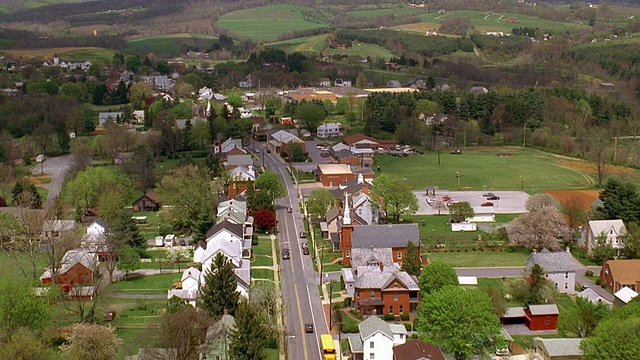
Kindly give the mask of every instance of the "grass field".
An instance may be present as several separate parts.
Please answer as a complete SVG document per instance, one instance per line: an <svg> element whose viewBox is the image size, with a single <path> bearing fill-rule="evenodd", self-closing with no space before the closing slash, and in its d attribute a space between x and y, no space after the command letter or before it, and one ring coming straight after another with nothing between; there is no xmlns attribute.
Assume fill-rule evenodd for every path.
<svg viewBox="0 0 640 360"><path fill-rule="evenodd" d="M168 35L148 37L133 39L128 41L125 51L136 52L151 52L157 55L164 54L180 54L184 52L187 46L194 46L203 49L210 48L214 42L218 39L216 36L197 34L171 34L173 35Z"/></svg>
<svg viewBox="0 0 640 360"><path fill-rule="evenodd" d="M57 48L37 49L28 49L4 50L0 53L16 58L21 57L25 59L33 58L48 59L52 59L56 53L61 59L68 60L86 60L100 64L107 60L112 60L115 51L109 49L94 47L61 47Z"/></svg>
<svg viewBox="0 0 640 360"><path fill-rule="evenodd" d="M327 48L327 55L341 54L339 55L357 56L365 58L369 56L374 59L377 58L383 58L387 60L394 56L392 52L382 46L358 42L354 42L352 47L345 49L341 49Z"/></svg>
<svg viewBox="0 0 640 360"><path fill-rule="evenodd" d="M318 53L322 52L326 45L327 34L323 34L315 36L303 37L281 41L275 42L268 46L273 47L283 50L288 53L293 52L309 52Z"/></svg>
<svg viewBox="0 0 640 360"><path fill-rule="evenodd" d="M499 190L521 190L538 192L547 189L579 189L592 188L596 185L591 175L581 172L579 161L561 157L539 151L512 147L501 147L499 148L484 148L464 149L461 155L453 155L446 151L440 151L441 165L437 164L438 154L432 151L423 154L400 158L386 155L376 156L374 166L381 166L382 172L397 174L403 177L413 189L422 189L428 185L435 185L442 189L456 189L458 186L456 174L460 173L460 190L482 190L485 185L489 188Z"/></svg>
<svg viewBox="0 0 640 360"><path fill-rule="evenodd" d="M330 25L315 10L303 6L291 5L272 5L231 12L225 14L217 21L216 25L229 31L240 37L245 37L255 41L273 41L277 39L279 35L289 32L320 28Z"/></svg>
<svg viewBox="0 0 640 360"><path fill-rule="evenodd" d="M181 275L180 273L171 273L169 274L152 275L136 277L116 282L107 286L106 291L119 293L136 294L165 294L167 290L171 288L173 282L180 281Z"/></svg>
<svg viewBox="0 0 640 360"><path fill-rule="evenodd" d="M454 267L495 267L518 266L526 266L526 260L529 255L525 253L513 252L493 252L487 251L485 252L434 252L427 254L430 260L440 260L445 262Z"/></svg>

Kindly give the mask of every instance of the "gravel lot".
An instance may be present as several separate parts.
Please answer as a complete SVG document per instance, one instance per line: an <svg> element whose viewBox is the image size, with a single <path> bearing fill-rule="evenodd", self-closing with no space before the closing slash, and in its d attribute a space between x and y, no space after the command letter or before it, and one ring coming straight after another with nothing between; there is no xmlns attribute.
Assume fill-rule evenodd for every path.
<svg viewBox="0 0 640 360"><path fill-rule="evenodd" d="M492 192L501 199L499 200L487 200L482 195L484 191L452 191L440 189L436 191L436 197L450 196L452 201L464 201L469 202L471 206L475 208L480 206L483 202L491 202L494 204L493 208L496 213L522 213L526 212L525 203L529 196L526 192L520 191L491 191L487 190L487 192ZM425 190L421 191L414 191L418 199L419 207L417 214L424 215L430 215L437 214L437 210L427 204L427 200L428 196L425 195ZM446 210L440 213L447 214Z"/></svg>

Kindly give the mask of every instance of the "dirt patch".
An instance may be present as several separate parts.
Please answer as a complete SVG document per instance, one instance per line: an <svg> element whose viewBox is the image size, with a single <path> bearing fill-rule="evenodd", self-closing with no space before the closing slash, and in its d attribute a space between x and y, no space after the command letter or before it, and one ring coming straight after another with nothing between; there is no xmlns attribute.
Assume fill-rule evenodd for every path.
<svg viewBox="0 0 640 360"><path fill-rule="evenodd" d="M599 191L595 190L546 190L543 192L549 194L557 200L562 203L563 203L574 197L580 198L582 201L582 210L586 210L590 209L593 202L599 198Z"/></svg>
<svg viewBox="0 0 640 360"><path fill-rule="evenodd" d="M591 174L597 174L596 164L588 162L578 161L566 161L561 163L562 166L579 171L580 172ZM626 167L614 165L606 165L605 170L606 174L617 175L629 175L633 174L634 170Z"/></svg>

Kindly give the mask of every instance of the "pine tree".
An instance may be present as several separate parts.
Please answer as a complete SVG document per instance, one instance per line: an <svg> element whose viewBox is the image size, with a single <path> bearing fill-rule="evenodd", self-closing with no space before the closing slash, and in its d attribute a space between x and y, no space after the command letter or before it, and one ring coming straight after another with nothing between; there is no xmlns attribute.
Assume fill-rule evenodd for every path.
<svg viewBox="0 0 640 360"><path fill-rule="evenodd" d="M237 281L229 260L223 254L218 253L213 261L210 269L205 272L205 285L200 289L201 301L201 307L208 312L210 316L215 317L221 316L226 309L230 315L234 315L238 304L240 294L237 290Z"/></svg>
<svg viewBox="0 0 640 360"><path fill-rule="evenodd" d="M16 182L16 185L13 187L12 192L13 205L15 206L18 205L20 195L21 195L24 190L24 188L21 182Z"/></svg>
<svg viewBox="0 0 640 360"><path fill-rule="evenodd" d="M122 211L115 220L109 229L118 240L119 243L127 245L135 249L140 253L144 251L146 244L144 239L140 233L137 225L131 217L129 213L125 211Z"/></svg>
<svg viewBox="0 0 640 360"><path fill-rule="evenodd" d="M29 208L34 209L38 209L42 207L42 198L40 194L39 194L35 185L33 184L29 184L29 185L26 189L31 195L29 198L29 204L24 204L27 205Z"/></svg>
<svg viewBox="0 0 640 360"><path fill-rule="evenodd" d="M410 240L406 247L406 251L401 268L401 270L406 272L411 275L416 276L420 276L421 270L421 266L420 255L416 246Z"/></svg>
<svg viewBox="0 0 640 360"><path fill-rule="evenodd" d="M183 130L182 129L183 134L182 139L182 149L183 151L187 151L191 150L192 137L192 133L191 135L193 125L190 119L188 119L185 124L185 126Z"/></svg>
<svg viewBox="0 0 640 360"><path fill-rule="evenodd" d="M238 306L235 316L235 324L236 328L231 332L230 358L237 360L261 360L266 359L263 350L266 346L267 330L261 322L259 317L249 303L242 301Z"/></svg>
<svg viewBox="0 0 640 360"><path fill-rule="evenodd" d="M218 115L214 107L212 107L208 115L207 120L208 125L209 129L210 139L212 144L216 144L215 143L217 139L216 126L215 128L214 122Z"/></svg>

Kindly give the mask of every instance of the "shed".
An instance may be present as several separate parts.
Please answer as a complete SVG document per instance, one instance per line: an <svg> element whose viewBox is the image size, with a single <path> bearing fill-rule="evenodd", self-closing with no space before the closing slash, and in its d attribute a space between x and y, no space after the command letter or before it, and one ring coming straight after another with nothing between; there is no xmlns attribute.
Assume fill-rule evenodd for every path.
<svg viewBox="0 0 640 360"><path fill-rule="evenodd" d="M505 312L500 319L502 324L525 324L526 315L523 307L510 307L505 310Z"/></svg>
<svg viewBox="0 0 640 360"><path fill-rule="evenodd" d="M139 198L132 203L133 212L150 211L156 211L160 210L161 206L159 202L155 193L150 191L145 193Z"/></svg>
<svg viewBox="0 0 640 360"><path fill-rule="evenodd" d="M530 305L524 309L525 313L525 325L531 330L554 330L556 329L559 310L555 304L547 304L543 305Z"/></svg>

